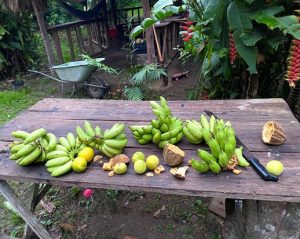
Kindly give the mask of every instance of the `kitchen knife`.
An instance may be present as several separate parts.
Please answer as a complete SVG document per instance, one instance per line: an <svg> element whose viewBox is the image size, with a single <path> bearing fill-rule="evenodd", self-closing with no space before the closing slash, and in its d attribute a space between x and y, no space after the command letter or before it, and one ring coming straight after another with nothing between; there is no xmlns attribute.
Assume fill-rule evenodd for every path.
<svg viewBox="0 0 300 239"><path fill-rule="evenodd" d="M249 163L260 176L263 180L268 181L272 181L276 182L278 181L278 177L271 174L267 172L267 171L265 168L254 155L254 154L250 152L247 148L240 140L236 135L236 142L239 147L242 146L243 148L243 154L246 159ZM209 116L213 116L212 115L217 119L219 119L213 112L206 110L205 109L205 113Z"/></svg>

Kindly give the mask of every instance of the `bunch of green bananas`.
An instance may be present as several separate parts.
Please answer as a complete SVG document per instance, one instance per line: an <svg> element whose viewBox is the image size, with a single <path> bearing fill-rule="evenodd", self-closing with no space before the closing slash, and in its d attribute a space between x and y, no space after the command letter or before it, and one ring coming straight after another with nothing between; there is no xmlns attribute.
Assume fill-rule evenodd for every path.
<svg viewBox="0 0 300 239"><path fill-rule="evenodd" d="M21 166L26 166L32 163L37 163L46 161L47 154L55 149L57 145L57 139L55 135L51 133L47 133L46 129L41 128L29 133L24 131L18 130L11 133L14 137L20 139L17 141L15 141L9 145L9 149L11 154L10 157L11 160L15 160Z"/></svg>
<svg viewBox="0 0 300 239"><path fill-rule="evenodd" d="M117 123L112 126L112 128L108 129L103 132L99 126L93 127L91 123L85 120L84 125L84 130L79 126L77 126L76 130L79 140L85 144L102 152L109 157L113 157L113 156L121 153L126 146L128 141L126 134L124 133L125 125L121 123Z"/></svg>
<svg viewBox="0 0 300 239"><path fill-rule="evenodd" d="M72 161L76 158L78 154L85 146L79 139L75 137L73 133L68 133L66 137L62 137L58 138L59 142L56 147L55 150L47 153L46 158L47 161L45 165L47 167L47 171L52 174L50 175L56 177L57 177L65 174L72 170Z"/></svg>
<svg viewBox="0 0 300 239"><path fill-rule="evenodd" d="M158 145L159 148L164 148L165 145L169 143L174 144L178 143L182 138L183 135L182 130L183 126L182 120L172 116L171 111L169 107L165 98L160 96L160 104L154 101L149 101L152 108L153 113L156 115L156 119L151 120L151 125L134 125L129 127L131 130L134 137L139 144L146 144L152 142Z"/></svg>
<svg viewBox="0 0 300 239"><path fill-rule="evenodd" d="M211 152L210 153L204 150L198 149L198 155L201 160L197 160L193 159L191 161L192 167L198 171L203 173L211 170L214 174L219 174L222 170L231 169L234 163L245 167L250 165L243 157L241 152L242 148L236 148L236 144L235 131L228 120L224 125L224 119L216 120L214 116L210 116L209 122L205 115L201 115L200 120L202 128L201 130L195 131L193 133L198 135L202 134L201 135L209 147ZM191 138L186 134L185 135L190 142ZM188 124L184 127L188 128Z"/></svg>

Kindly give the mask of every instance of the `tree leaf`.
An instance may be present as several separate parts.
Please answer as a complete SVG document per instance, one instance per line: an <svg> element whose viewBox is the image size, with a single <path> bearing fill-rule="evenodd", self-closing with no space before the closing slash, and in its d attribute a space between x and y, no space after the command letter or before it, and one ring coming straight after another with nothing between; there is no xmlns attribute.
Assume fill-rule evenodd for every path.
<svg viewBox="0 0 300 239"><path fill-rule="evenodd" d="M142 32L143 34L144 28L140 26L136 26L131 32L130 34L130 38L134 39L135 38L141 34Z"/></svg>
<svg viewBox="0 0 300 239"><path fill-rule="evenodd" d="M263 34L258 31L254 31L256 30L253 31L248 33L242 33L240 37L245 45L248 46L254 46L257 42L263 38Z"/></svg>
<svg viewBox="0 0 300 239"><path fill-rule="evenodd" d="M227 15L230 29L232 30L236 30L238 29L243 33L252 30L253 26L252 23L249 18L250 16L248 8L244 5L238 2L238 4L235 3L237 2L231 2L227 10Z"/></svg>

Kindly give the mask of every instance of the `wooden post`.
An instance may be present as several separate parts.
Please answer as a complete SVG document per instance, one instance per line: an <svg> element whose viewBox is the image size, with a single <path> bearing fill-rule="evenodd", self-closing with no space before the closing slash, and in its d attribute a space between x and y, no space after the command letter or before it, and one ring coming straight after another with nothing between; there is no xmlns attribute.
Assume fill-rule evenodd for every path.
<svg viewBox="0 0 300 239"><path fill-rule="evenodd" d="M54 72L51 66L54 65L54 56L53 51L51 45L50 39L47 31L46 24L44 20L43 12L42 11L40 7L40 4L38 0L31 0L32 5L34 9L37 19L41 34L44 44L50 70L53 75L54 73Z"/></svg>
<svg viewBox="0 0 300 239"><path fill-rule="evenodd" d="M104 20L105 32L106 44L109 49L109 47L110 45L108 37L109 28L108 19L107 7L106 0L102 0L103 2L103 8L104 18L103 16Z"/></svg>
<svg viewBox="0 0 300 239"><path fill-rule="evenodd" d="M152 28L148 28L146 31L146 35L147 51L147 61L149 64L154 62L155 53L154 49L154 45L153 30ZM144 18L150 17L151 13L151 8L149 2L149 0L141 0L144 13Z"/></svg>
<svg viewBox="0 0 300 239"><path fill-rule="evenodd" d="M111 0L111 5L113 16L113 23L115 27L117 24L117 9L116 0Z"/></svg>

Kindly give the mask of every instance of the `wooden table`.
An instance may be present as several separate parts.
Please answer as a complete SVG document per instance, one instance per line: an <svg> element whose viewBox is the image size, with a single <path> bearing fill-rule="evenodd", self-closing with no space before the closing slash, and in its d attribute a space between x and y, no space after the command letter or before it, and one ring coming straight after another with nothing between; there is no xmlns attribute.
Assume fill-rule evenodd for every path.
<svg viewBox="0 0 300 239"><path fill-rule="evenodd" d="M228 100L212 101L174 101L168 103L174 115L183 119L198 119L205 109L209 109L225 120L230 120L235 129L238 136L242 141L260 160L264 164L271 159L280 159L286 168L278 183L263 181L250 166L239 175L235 175L229 172L222 172L219 176L211 173L200 174L189 168L186 180L179 180L170 174L168 165L165 173L152 177L148 177L134 174L132 164L126 175L110 177L97 165L89 166L86 172L81 174L71 173L58 178L51 177L42 165L20 167L13 161L8 160L7 143L12 141L11 131L18 129L28 131L43 127L59 136L65 136L67 132L75 132L76 125L83 125L83 120L89 120L94 125L99 125L103 129L110 127L117 122L124 122L127 126L135 124L145 124L154 118L148 102L67 99L44 99L9 122L0 129L0 174L1 184L0 189L6 198L11 201L31 228L42 238L49 238L47 231L40 225L30 211L20 201L6 182L6 180L11 180L49 185L79 186L97 188L145 191L169 194L185 195L207 197L217 197L231 199L244 199L243 209L251 207L260 207L257 203L263 203L263 200L285 202L300 202L300 167L298 163L300 159L300 130L299 123L291 113L287 104L281 99ZM283 126L287 135L286 143L281 146L267 146L261 142L261 132L263 124L269 120L276 120ZM127 127L126 132L130 140L124 152L130 156L137 150L142 151L147 155L155 154L162 158L162 151L152 144L142 146L136 143ZM186 153L185 164L192 157L196 157L196 149L207 147L203 145L193 146L184 139L178 144ZM39 196L36 186L34 203L30 206L32 210L50 186L45 186ZM227 211L227 215L236 217L235 210ZM234 200L227 200L228 207L233 205Z"/></svg>

